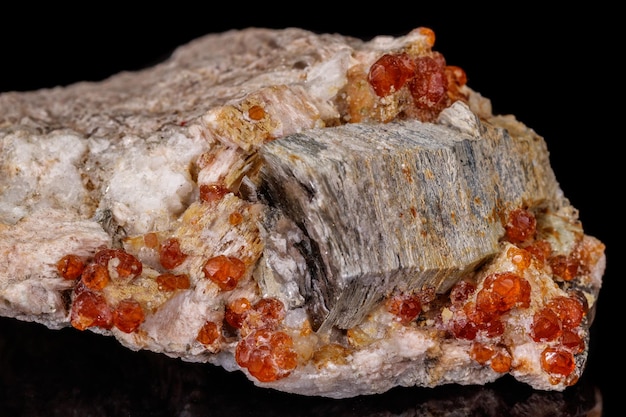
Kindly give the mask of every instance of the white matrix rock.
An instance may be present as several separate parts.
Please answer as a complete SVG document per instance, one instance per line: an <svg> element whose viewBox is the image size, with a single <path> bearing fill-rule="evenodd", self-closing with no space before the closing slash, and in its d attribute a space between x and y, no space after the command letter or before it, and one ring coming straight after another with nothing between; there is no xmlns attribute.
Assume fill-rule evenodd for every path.
<svg viewBox="0 0 626 417"><path fill-rule="evenodd" d="M511 116L492 115L490 102L466 85L463 69L448 65L434 47L434 32L422 27L400 37L380 36L368 41L332 34L316 34L294 28L279 30L254 28L207 35L177 49L168 60L142 71L120 73L100 82L82 82L65 87L0 95L0 315L59 329L69 326L113 337L131 350L146 349L186 361L209 363L245 373L255 385L292 393L340 398L384 392L396 386L432 387L444 384L485 384L508 374L538 390L562 390L575 383L585 367L593 311L604 271L604 244L583 232L577 213L557 185L543 138ZM79 262L74 276L65 255Z"/></svg>

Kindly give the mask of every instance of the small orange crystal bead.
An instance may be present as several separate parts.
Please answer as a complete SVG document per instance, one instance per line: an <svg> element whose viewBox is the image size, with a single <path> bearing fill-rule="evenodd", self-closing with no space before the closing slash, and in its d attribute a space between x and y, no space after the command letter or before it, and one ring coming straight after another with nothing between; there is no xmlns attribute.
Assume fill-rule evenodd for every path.
<svg viewBox="0 0 626 417"><path fill-rule="evenodd" d="M57 263L57 269L59 273L64 279L69 280L74 280L79 278L82 273L85 266L84 262L78 255L69 254L62 257Z"/></svg>
<svg viewBox="0 0 626 417"><path fill-rule="evenodd" d="M167 269L173 269L182 264L187 257L187 255L182 252L180 248L180 243L178 239L174 238L170 238L162 242L159 249L159 259L162 266Z"/></svg>
<svg viewBox="0 0 626 417"><path fill-rule="evenodd" d="M418 317L422 309L420 300L418 296L413 294L398 294L389 299L386 305L388 311L395 316L396 320L404 324L410 323Z"/></svg>
<svg viewBox="0 0 626 417"><path fill-rule="evenodd" d="M282 331L271 331L268 329L260 329L253 332L239 342L236 348L235 355L235 359L240 366L247 368L251 375L262 382L268 382L275 381L288 376L297 365L297 355L293 348L293 341L291 337Z"/></svg>
<svg viewBox="0 0 626 417"><path fill-rule="evenodd" d="M70 316L70 322L73 327L79 330L84 330L90 327L101 327L109 330L113 324L113 314L104 297L100 294L87 290L83 290L74 298Z"/></svg>
<svg viewBox="0 0 626 417"><path fill-rule="evenodd" d="M106 267L99 264L89 264L84 270L81 277L81 281L84 285L86 287L93 290L101 290L108 284L110 279L108 271Z"/></svg>
<svg viewBox="0 0 626 417"><path fill-rule="evenodd" d="M572 353L562 349L549 347L544 350L541 355L541 365L544 370L549 373L564 376L568 376L575 370L576 364Z"/></svg>
<svg viewBox="0 0 626 417"><path fill-rule="evenodd" d="M211 321L207 321L199 331L196 340L205 345L210 345L219 339L221 335L220 330L217 324Z"/></svg>
<svg viewBox="0 0 626 417"><path fill-rule="evenodd" d="M174 291L178 289L186 289L190 288L190 280L188 274L180 274L166 273L158 276L156 280L159 290L164 291Z"/></svg>
<svg viewBox="0 0 626 417"><path fill-rule="evenodd" d="M235 328L241 328L243 322L247 314L251 307L249 300L245 298L238 298L227 304L224 315L225 314L224 318L227 323L231 326Z"/></svg>
<svg viewBox="0 0 626 417"><path fill-rule="evenodd" d="M128 333L134 332L144 321L145 317L143 309L139 302L132 299L124 299L118 304L113 313L113 325L123 332Z"/></svg>
<svg viewBox="0 0 626 417"><path fill-rule="evenodd" d="M415 63L408 54L404 53L398 54L386 54L380 57L370 68L368 76L368 80L377 96L382 97L386 96L402 88L409 78L413 76L415 71Z"/></svg>
<svg viewBox="0 0 626 417"><path fill-rule="evenodd" d="M244 262L235 257L222 255L218 255L206 261L203 268L203 272L205 276L217 284L221 290L228 291L233 290L237 285L239 281L244 275L246 268Z"/></svg>
<svg viewBox="0 0 626 417"><path fill-rule="evenodd" d="M127 279L131 279L139 276L142 272L142 263L133 255L121 249L108 248L97 252L94 257L94 263L104 266L106 268L112 267L112 270L116 271L118 276L116 278ZM116 277L112 276L110 277L114 279Z"/></svg>
<svg viewBox="0 0 626 417"><path fill-rule="evenodd" d="M483 287L477 295L477 309L486 312L505 312L514 307L520 307L527 308L530 304L530 285L527 280L512 272L493 273L487 277L484 282Z"/></svg>
<svg viewBox="0 0 626 417"><path fill-rule="evenodd" d="M505 226L505 235L509 242L516 243L521 243L534 236L536 232L536 220L535 215L523 208L520 208L513 210L509 213L508 220Z"/></svg>

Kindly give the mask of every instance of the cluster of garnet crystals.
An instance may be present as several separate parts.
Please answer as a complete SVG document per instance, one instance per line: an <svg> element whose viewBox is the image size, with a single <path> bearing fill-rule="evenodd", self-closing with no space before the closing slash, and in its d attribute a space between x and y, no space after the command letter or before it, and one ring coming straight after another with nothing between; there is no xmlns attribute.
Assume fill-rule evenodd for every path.
<svg viewBox="0 0 626 417"><path fill-rule="evenodd" d="M406 86L411 98L415 116L423 121L433 120L439 113L454 101L464 96L458 90L468 82L465 72L461 67L447 65L444 57L441 53L435 52L420 56L413 56L406 52L384 54L371 66L368 75L368 82L378 97L386 97L401 90Z"/></svg>
<svg viewBox="0 0 626 417"><path fill-rule="evenodd" d="M64 255L57 263L57 270L63 279L77 281L75 285L70 319L71 325L80 330L95 326L107 329L115 327L124 332L129 333L134 332L146 317L142 305L131 297L120 301L115 305L109 305L102 291L110 284L129 284L142 273L143 265L139 259L122 249L106 248L100 250L88 261L75 254ZM159 290L168 292L190 288L190 280L187 274L176 274L171 271L180 265L188 256L181 252L179 241L173 237L159 243L156 235L149 233L143 239L147 247L157 246L161 266L164 271L156 277ZM217 284L221 290L233 290L243 276L246 268L242 260L232 256L218 255L207 260L204 265L203 270L205 277Z"/></svg>
<svg viewBox="0 0 626 417"><path fill-rule="evenodd" d="M516 272L507 271L492 273L484 279L481 289L476 294L477 286L470 280L460 280L450 291L448 305L453 317L444 328L456 338L474 341L470 353L471 357L479 363L490 367L497 372L504 373L511 370L513 359L509 348L499 338L505 331L503 316L514 308L527 309L531 304L531 285L521 274L533 261L549 265L555 280L570 281L584 266L584 256L575 251L568 256L552 254L549 242L536 239L536 218L530 211L520 208L510 212L505 226L506 240L517 245L509 248L507 255L516 267ZM555 384L562 380L571 385L576 382L577 376L573 374L576 367L575 355L584 351L585 345L580 335L580 326L588 310L585 297L574 291L565 296L555 296L534 314L530 335L533 341L547 344L540 357L542 369L549 374ZM412 294L401 294L391 297L386 304L387 310L395 316L397 321L406 324L416 321L424 305L435 298L422 292Z"/></svg>
<svg viewBox="0 0 626 417"><path fill-rule="evenodd" d="M142 271L142 264L136 257L119 249L107 249L99 250L90 262L85 262L80 256L69 254L60 259L57 264L58 273L66 280L79 280L74 288L74 292L70 320L71 325L79 330L83 330L90 327L100 327L106 329L115 327L124 332L130 333L136 330L146 317L142 305L132 298L123 299L113 306L109 305L102 291L112 281L129 281L140 275Z"/></svg>
<svg viewBox="0 0 626 417"><path fill-rule="evenodd" d="M133 255L122 249L107 248L98 251L89 261L71 253L57 261L57 269L61 277L75 282L70 318L71 325L80 331L94 326L105 329L116 328L125 333L134 333L145 319L144 306L131 297L123 299L112 305L102 291L110 284L128 284L142 273L142 263ZM240 333L241 338L236 349L236 361L260 381L273 381L288 375L297 366L297 355L294 351L292 337L278 328L285 315L284 307L281 301L271 298L261 299L253 305L244 297L228 304L225 311L224 323L207 321L198 332L196 339L205 346L219 345L223 337L221 329L225 326ZM159 290L169 292L191 288L188 274L176 274L170 271L181 265L187 256L181 250L177 239L171 238L159 243L156 235L149 233L143 238L146 246L158 248L160 263L164 270L156 279ZM247 271L244 262L234 256L218 255L206 260L203 269L204 275L218 286L221 291L232 291Z"/></svg>
<svg viewBox="0 0 626 417"><path fill-rule="evenodd" d="M240 339L235 349L235 360L241 367L246 368L253 377L262 382L270 382L286 377L296 368L298 361L297 353L293 349L293 338L279 328L285 316L284 304L279 300L274 298L263 298L253 304L246 298L237 298L226 305L223 324L207 321L198 334L197 340L206 345L211 345L219 341L223 336L223 327L227 327L229 331L239 332Z"/></svg>

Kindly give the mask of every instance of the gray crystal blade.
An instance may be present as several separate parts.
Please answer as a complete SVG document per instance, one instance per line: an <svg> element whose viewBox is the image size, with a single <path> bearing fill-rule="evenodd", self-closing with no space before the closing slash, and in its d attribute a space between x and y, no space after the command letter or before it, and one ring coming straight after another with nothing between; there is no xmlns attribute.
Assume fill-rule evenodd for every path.
<svg viewBox="0 0 626 417"><path fill-rule="evenodd" d="M445 293L462 275L471 271L498 252L498 243L504 232L501 215L508 208L559 203L561 192L551 171L544 145L520 138L513 139L505 130L492 128L478 123L473 132L444 125L408 121L377 125L353 124L304 132L277 140L265 146L262 151L264 160L262 193L266 199L303 231L310 243L299 248L312 266L309 272L312 276L298 278L306 299L313 299L311 307L317 325L324 330L335 326L346 329L358 323L377 302L394 291L412 291L428 288Z"/></svg>

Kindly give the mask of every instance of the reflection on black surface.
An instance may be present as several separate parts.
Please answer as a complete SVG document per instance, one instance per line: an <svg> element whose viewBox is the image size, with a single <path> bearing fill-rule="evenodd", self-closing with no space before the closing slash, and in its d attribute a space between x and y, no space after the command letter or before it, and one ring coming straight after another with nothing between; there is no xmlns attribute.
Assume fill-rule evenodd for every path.
<svg viewBox="0 0 626 417"><path fill-rule="evenodd" d="M585 380L563 392L545 392L535 391L510 379L504 379L485 387L446 386L435 389L413 388L396 388L384 394L340 400L317 397L296 396L256 387L239 372L229 373L213 365L187 363L150 352L133 352L122 347L111 338L72 329L53 331L40 325L2 318L0 324L0 415L5 416L216 416L326 416L330 417L367 416L411 416L416 417L452 415L456 416L563 417L600 417L602 405L599 390Z"/></svg>

